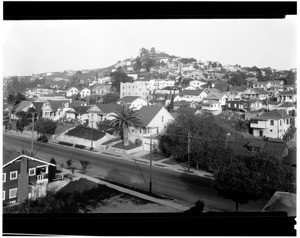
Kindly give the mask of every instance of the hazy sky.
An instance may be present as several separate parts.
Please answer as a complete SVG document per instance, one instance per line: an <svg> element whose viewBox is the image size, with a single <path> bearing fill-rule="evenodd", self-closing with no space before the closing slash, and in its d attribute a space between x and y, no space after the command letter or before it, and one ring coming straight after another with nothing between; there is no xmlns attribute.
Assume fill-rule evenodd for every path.
<svg viewBox="0 0 300 238"><path fill-rule="evenodd" d="M288 69L296 67L296 58L297 46L296 17L292 16L285 19L269 20L189 20L117 20L53 21L3 21L3 70L4 76L15 75L30 75L34 73L61 71L68 69L90 69L110 66L120 60L137 56L140 48L149 48L154 47L160 51L183 57L192 57L204 61L209 60L218 61L223 64L238 64L245 66L271 67L278 69Z"/></svg>

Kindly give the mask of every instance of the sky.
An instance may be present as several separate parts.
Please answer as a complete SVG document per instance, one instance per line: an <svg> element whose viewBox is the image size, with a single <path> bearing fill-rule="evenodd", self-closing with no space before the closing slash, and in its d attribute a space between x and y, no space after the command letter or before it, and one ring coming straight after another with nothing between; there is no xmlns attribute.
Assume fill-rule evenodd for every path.
<svg viewBox="0 0 300 238"><path fill-rule="evenodd" d="M191 57L203 61L217 61L224 65L229 64L238 64L244 66L270 67L276 69L286 69L297 68L297 25L296 16L289 16L284 19L240 19L228 20L222 19L202 20L189 20L185 19L169 20L77 20L69 21L65 20L53 21L3 21L3 76L22 75L28 75L49 72L62 71L70 69L79 70L107 67L125 59L137 56L142 47L149 49L154 46L156 50L182 57Z"/></svg>

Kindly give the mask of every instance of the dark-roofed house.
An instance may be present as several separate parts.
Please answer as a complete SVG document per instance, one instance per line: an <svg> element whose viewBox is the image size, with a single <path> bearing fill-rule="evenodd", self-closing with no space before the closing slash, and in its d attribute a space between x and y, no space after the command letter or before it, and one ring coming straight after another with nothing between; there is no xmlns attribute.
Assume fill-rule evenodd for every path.
<svg viewBox="0 0 300 238"><path fill-rule="evenodd" d="M8 203L12 203L19 202L28 198L34 199L38 197L46 195L46 188L48 181L48 170L49 166L56 166L53 164L49 163L37 158L22 154L15 158L3 158L3 202Z"/></svg>
<svg viewBox="0 0 300 238"><path fill-rule="evenodd" d="M42 109L43 113L43 118L47 118L56 121L60 119L65 117L65 112L69 110L69 100L64 100L62 101L46 101L43 105Z"/></svg>
<svg viewBox="0 0 300 238"><path fill-rule="evenodd" d="M129 139L134 142L136 138L138 138L142 139L145 151L150 149L149 144L150 146L150 135L155 135L159 134L164 133L166 129L168 124L172 122L174 119L172 116L164 107L160 106L144 106L139 110L138 109L137 114L140 115L142 123L143 123L143 127L138 129L134 128L130 128L130 130Z"/></svg>
<svg viewBox="0 0 300 238"><path fill-rule="evenodd" d="M90 107L87 111L89 114L89 127L96 128L97 128L97 123L98 123L105 120L110 120L114 119L113 115L114 115L116 110L119 105L115 103L112 103L108 104L96 104Z"/></svg>
<svg viewBox="0 0 300 238"><path fill-rule="evenodd" d="M85 106L89 105L88 104L87 100L83 99L78 100L74 99L73 99L69 106L72 107Z"/></svg>
<svg viewBox="0 0 300 238"><path fill-rule="evenodd" d="M137 110L138 110L143 106L148 106L148 102L144 99L138 96L124 96L126 97L122 97L119 101L119 104L124 104L128 105L130 109Z"/></svg>
<svg viewBox="0 0 300 238"><path fill-rule="evenodd" d="M292 217L296 217L296 203L297 199L296 198L296 194L292 193L286 192L277 191L268 202L262 210L262 212L287 212L287 216Z"/></svg>
<svg viewBox="0 0 300 238"><path fill-rule="evenodd" d="M292 116L288 115L285 110L272 110L274 111L267 112L258 117L254 117L251 119L250 128L252 128L253 134L255 136L260 137L264 137L277 138L282 139L283 136L291 125L291 120Z"/></svg>
<svg viewBox="0 0 300 238"><path fill-rule="evenodd" d="M18 119L18 116L17 118L16 114L21 111L27 112L29 109L30 108L34 108L34 106L33 101L28 101L24 100L22 101L15 106L14 107L12 111L12 113L11 118L14 119Z"/></svg>
<svg viewBox="0 0 300 238"><path fill-rule="evenodd" d="M250 156L254 156L258 153L263 153L278 159L280 160L282 159L287 155L288 151L285 141L277 139L268 138L264 139L258 138L235 138L234 140L228 143L230 147L236 155Z"/></svg>
<svg viewBox="0 0 300 238"><path fill-rule="evenodd" d="M33 104L35 108L36 112L37 112L39 117L42 117L42 108L44 104L44 102L33 102Z"/></svg>
<svg viewBox="0 0 300 238"><path fill-rule="evenodd" d="M249 88L242 93L243 98L248 99L253 99L264 100L268 98L269 97L268 92L265 91L265 90L258 88Z"/></svg>

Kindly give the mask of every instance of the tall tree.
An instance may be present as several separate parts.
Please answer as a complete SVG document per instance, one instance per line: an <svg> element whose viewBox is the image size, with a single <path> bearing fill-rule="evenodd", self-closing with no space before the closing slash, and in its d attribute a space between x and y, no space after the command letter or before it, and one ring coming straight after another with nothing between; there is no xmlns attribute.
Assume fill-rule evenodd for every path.
<svg viewBox="0 0 300 238"><path fill-rule="evenodd" d="M41 118L36 121L35 130L39 133L44 134L42 135L50 134L54 134L57 126L57 123L49 119Z"/></svg>
<svg viewBox="0 0 300 238"><path fill-rule="evenodd" d="M54 158L52 157L50 161L50 163L55 165L55 166L49 166L48 179L49 182L53 182L53 181L55 178L56 172L56 162Z"/></svg>
<svg viewBox="0 0 300 238"><path fill-rule="evenodd" d="M123 104L122 106L119 106L115 112L115 115L113 115L114 118L110 124L111 126L116 127L117 127L123 130L123 142L124 146L128 146L129 144L129 127L137 128L142 127L143 127L143 124L139 115L134 111L127 106L128 105Z"/></svg>
<svg viewBox="0 0 300 238"><path fill-rule="evenodd" d="M108 93L104 95L101 100L103 104L112 103L113 103L117 102L120 98L119 94L115 93Z"/></svg>
<svg viewBox="0 0 300 238"><path fill-rule="evenodd" d="M295 73L291 70L290 70L284 81L286 85L294 85L295 83L296 78Z"/></svg>
<svg viewBox="0 0 300 238"><path fill-rule="evenodd" d="M129 82L133 82L133 79L127 75L124 71L120 70L116 70L116 71L111 73L110 75L112 84L111 88L118 93L120 93L120 83L123 82L121 83Z"/></svg>

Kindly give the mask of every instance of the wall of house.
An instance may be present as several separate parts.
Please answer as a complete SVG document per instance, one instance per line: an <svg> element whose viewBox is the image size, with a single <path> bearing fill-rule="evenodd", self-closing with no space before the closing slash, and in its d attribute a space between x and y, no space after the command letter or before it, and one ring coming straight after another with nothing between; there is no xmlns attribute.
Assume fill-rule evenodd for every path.
<svg viewBox="0 0 300 238"><path fill-rule="evenodd" d="M137 99L133 101L130 107L131 108L135 108L133 109L138 110L143 106L147 106L148 104L148 102L143 99L139 98L137 98Z"/></svg>
<svg viewBox="0 0 300 238"><path fill-rule="evenodd" d="M143 98L146 98L149 93L148 92L147 87L145 83L136 82L134 83L121 83L120 88L120 98L124 97L125 96L139 96Z"/></svg>

